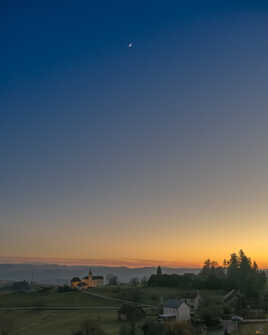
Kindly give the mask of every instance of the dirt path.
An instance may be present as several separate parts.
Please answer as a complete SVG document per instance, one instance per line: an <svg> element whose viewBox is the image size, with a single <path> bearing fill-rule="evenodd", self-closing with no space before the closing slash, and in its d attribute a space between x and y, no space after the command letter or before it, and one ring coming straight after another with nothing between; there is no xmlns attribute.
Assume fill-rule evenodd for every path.
<svg viewBox="0 0 268 335"><path fill-rule="evenodd" d="M119 302L124 303L133 303L137 304L137 302L126 300L125 300L118 298L109 297L101 295L87 291L86 291L83 293L96 297L101 298L107 300ZM151 308L155 307L153 305L143 304L139 304L140 306L145 307Z"/></svg>

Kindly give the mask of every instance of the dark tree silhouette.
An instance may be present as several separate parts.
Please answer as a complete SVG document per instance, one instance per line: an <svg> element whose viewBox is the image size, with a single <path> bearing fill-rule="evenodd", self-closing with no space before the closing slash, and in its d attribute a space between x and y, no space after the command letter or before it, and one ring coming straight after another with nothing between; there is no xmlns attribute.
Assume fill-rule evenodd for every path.
<svg viewBox="0 0 268 335"><path fill-rule="evenodd" d="M158 266L157 269L157 275L162 275L162 270L160 266Z"/></svg>

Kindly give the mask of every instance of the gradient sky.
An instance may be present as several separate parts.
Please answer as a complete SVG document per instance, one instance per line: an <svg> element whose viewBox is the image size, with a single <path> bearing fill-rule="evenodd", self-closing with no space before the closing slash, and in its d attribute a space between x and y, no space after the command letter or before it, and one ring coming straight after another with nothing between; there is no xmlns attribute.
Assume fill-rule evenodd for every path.
<svg viewBox="0 0 268 335"><path fill-rule="evenodd" d="M260 1L62 1L1 1L0 14L0 257L45 257L87 259L101 259L109 265L127 258L141 265L158 262L188 266L199 265L208 257L221 260L242 248L262 266L268 266L268 67L268 6Z"/></svg>

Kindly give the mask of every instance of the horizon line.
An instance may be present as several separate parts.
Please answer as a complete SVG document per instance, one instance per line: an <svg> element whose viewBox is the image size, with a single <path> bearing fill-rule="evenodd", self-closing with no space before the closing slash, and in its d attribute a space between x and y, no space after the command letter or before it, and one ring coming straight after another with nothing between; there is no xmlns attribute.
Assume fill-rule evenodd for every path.
<svg viewBox="0 0 268 335"><path fill-rule="evenodd" d="M155 260L126 258L120 259L95 259L73 258L45 257L27 257L5 256L7 257L0 256L0 264L33 264L37 263L46 264L50 264L72 266L96 266L119 267L127 267L131 268L150 267L156 267L158 266L174 268L187 268L192 269L194 268L199 269L201 268L200 264L188 264L180 262L172 261Z"/></svg>

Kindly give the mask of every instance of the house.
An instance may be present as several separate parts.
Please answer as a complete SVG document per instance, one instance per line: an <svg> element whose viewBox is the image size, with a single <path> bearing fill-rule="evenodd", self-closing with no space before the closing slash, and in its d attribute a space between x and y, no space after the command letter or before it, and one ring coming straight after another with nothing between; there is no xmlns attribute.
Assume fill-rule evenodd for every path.
<svg viewBox="0 0 268 335"><path fill-rule="evenodd" d="M163 308L163 314L160 315L160 318L165 320L174 319L177 321L189 321L191 318L191 309L189 305L188 306L184 299L179 299L181 300L173 299L169 299L164 303Z"/></svg>
<svg viewBox="0 0 268 335"><path fill-rule="evenodd" d="M102 276L93 276L91 269L89 269L89 271L88 275L83 278L82 280L78 277L74 277L71 281L71 287L83 290L94 287L99 287L104 285L104 277Z"/></svg>
<svg viewBox="0 0 268 335"><path fill-rule="evenodd" d="M71 287L74 288L79 288L81 283L81 281L79 277L74 277L73 279L72 277L71 283Z"/></svg>

